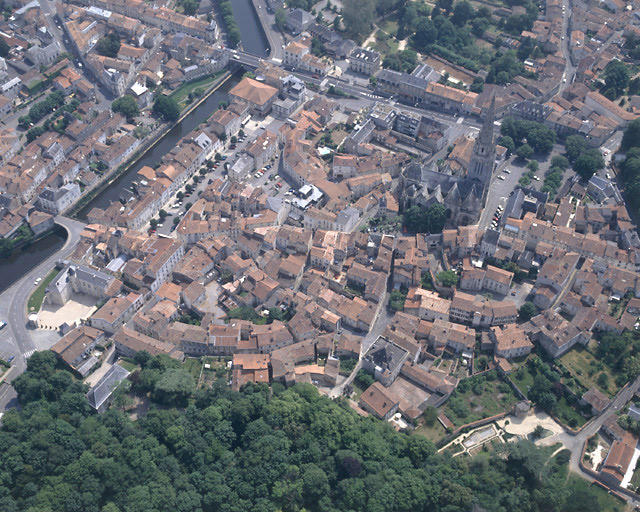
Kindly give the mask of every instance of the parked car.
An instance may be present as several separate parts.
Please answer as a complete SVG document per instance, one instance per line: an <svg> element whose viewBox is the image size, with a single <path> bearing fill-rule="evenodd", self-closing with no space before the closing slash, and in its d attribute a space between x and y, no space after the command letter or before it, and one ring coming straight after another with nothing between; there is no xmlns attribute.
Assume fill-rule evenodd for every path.
<svg viewBox="0 0 640 512"><path fill-rule="evenodd" d="M5 321L0 321L0 329L2 329L7 325Z"/></svg>

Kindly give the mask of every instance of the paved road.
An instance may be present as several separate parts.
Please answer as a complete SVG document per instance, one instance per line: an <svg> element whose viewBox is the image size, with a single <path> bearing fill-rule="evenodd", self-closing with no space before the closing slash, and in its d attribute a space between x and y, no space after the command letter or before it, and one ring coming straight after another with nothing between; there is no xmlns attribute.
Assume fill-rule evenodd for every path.
<svg viewBox="0 0 640 512"><path fill-rule="evenodd" d="M516 186L525 169L513 163L515 156L512 156L495 170L490 184L485 205L478 222L480 231L483 231L489 227L499 204L505 206L509 196ZM509 173L504 172L505 169L509 170Z"/></svg>
<svg viewBox="0 0 640 512"><path fill-rule="evenodd" d="M260 21L265 32L269 45L269 58L281 60L283 59L283 46L285 43L284 39L281 33L275 25L275 18L274 14L268 12L267 8L267 4L265 0L253 0L254 5Z"/></svg>
<svg viewBox="0 0 640 512"><path fill-rule="evenodd" d="M0 304L9 305L6 319L7 325L0 333L0 338L4 346L9 346L8 353L14 356L13 367L10 374L0 388L0 412L15 405L16 393L9 384L26 369L26 359L37 348L27 327L27 301L34 290L33 281L38 278L44 278L51 270L57 260L67 258L74 249L79 239L80 234L85 225L77 221L60 216L55 218L56 223L66 228L68 236L64 246L56 253L52 255L30 271L0 295Z"/></svg>
<svg viewBox="0 0 640 512"><path fill-rule="evenodd" d="M571 29L570 19L572 14L570 0L563 0L562 4L564 9L563 15L562 32L561 50L566 63L562 81L559 88L558 94L561 94L565 88L569 86L574 81L576 70L576 66L573 65L571 58L571 50L570 46L571 36Z"/></svg>
<svg viewBox="0 0 640 512"><path fill-rule="evenodd" d="M330 391L329 396L331 399L339 396L342 394L345 387L352 382L361 366L362 361L362 357L369 349L378 337L382 334L393 318L395 314L388 309L388 295L387 297L381 311L373 327L362 340L361 352L360 357L356 366L349 377L341 384L335 387Z"/></svg>

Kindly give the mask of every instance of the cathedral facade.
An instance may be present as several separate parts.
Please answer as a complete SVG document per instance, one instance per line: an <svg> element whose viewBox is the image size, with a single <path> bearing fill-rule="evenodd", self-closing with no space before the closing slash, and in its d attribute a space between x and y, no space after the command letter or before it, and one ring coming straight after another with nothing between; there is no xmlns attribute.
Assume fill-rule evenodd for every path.
<svg viewBox="0 0 640 512"><path fill-rule="evenodd" d="M409 164L403 171L401 177L401 204L403 209L416 205L426 208L435 203L444 205L447 211L449 225L469 225L477 222L484 206L495 166L496 156L496 147L493 129L495 117L495 98L494 96L477 138L474 143L471 157L466 172L453 175L447 168L441 169L434 165Z"/></svg>

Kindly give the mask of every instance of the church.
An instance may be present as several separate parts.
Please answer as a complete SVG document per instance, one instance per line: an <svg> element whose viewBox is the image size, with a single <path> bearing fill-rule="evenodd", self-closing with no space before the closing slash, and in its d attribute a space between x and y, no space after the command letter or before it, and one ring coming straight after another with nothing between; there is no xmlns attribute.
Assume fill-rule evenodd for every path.
<svg viewBox="0 0 640 512"><path fill-rule="evenodd" d="M476 140L465 137L454 147L446 161L423 165L414 162L405 167L401 175L401 203L404 210L416 204L426 208L435 203L445 205L450 225L469 225L477 222L483 208L496 164L497 153L493 129L495 117L495 97L493 97L482 127ZM469 158L464 157L464 152L471 153ZM505 148L500 148L502 154Z"/></svg>

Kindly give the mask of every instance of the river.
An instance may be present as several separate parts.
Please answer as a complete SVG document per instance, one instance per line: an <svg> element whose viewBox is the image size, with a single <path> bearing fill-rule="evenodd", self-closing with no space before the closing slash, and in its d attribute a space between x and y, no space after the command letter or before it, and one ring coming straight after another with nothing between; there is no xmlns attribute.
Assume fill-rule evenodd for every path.
<svg viewBox="0 0 640 512"><path fill-rule="evenodd" d="M150 150L145 153L127 172L122 174L107 188L99 194L78 213L79 218L85 220L88 213L94 207L106 208L111 202L119 199L122 190L130 187L135 178L137 171L144 166L153 167L158 164L163 156L174 148L182 138L211 116L222 101L228 102L228 91L239 82L241 76L235 75L174 127ZM62 229L56 231L25 249L14 254L9 258L0 260L0 293L7 288L20 277L63 247L67 233ZM268 54L268 43L262 27L250 0L234 0L232 6L241 34L244 51L263 57Z"/></svg>
<svg viewBox="0 0 640 512"><path fill-rule="evenodd" d="M265 57L269 55L269 44L261 24L251 0L232 0L232 10L241 35L241 41L242 49L246 52L259 57Z"/></svg>
<svg viewBox="0 0 640 512"><path fill-rule="evenodd" d="M138 170L145 166L154 167L161 162L162 157L174 148L183 137L209 118L222 101L228 102L228 91L239 82L240 78L237 74L227 81L224 85L211 95L165 135L155 146L144 154L129 170L118 177L111 185L101 192L84 207L77 215L79 219L86 220L88 213L95 207L106 209L112 201L119 200L122 190L130 188ZM256 12L250 0L234 0L231 5L240 31L244 50L258 56L266 56L268 52L268 43Z"/></svg>
<svg viewBox="0 0 640 512"><path fill-rule="evenodd" d="M85 220L92 208L97 207L105 209L113 201L119 200L121 191L130 187L140 169L145 166L154 167L161 162L162 157L169 152L178 144L180 140L208 118L219 106L222 101L228 102L228 91L240 80L237 75L230 78L224 85L211 95L165 135L153 148L148 151L126 172L122 174L87 204L78 214L78 219Z"/></svg>
<svg viewBox="0 0 640 512"><path fill-rule="evenodd" d="M53 254L62 248L67 238L67 231L63 228L59 227L50 234L22 250L14 252L10 258L0 259L0 293L9 288L12 284Z"/></svg>

